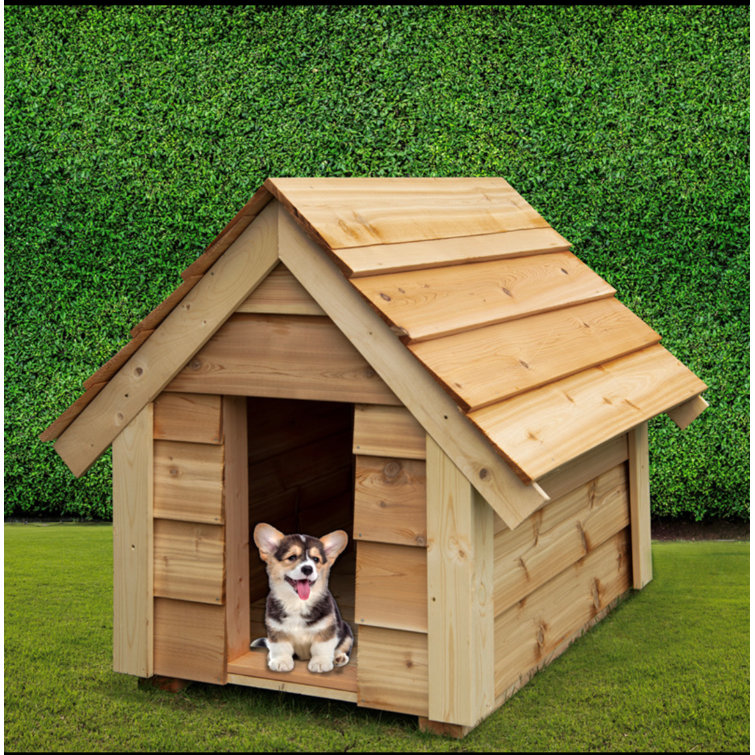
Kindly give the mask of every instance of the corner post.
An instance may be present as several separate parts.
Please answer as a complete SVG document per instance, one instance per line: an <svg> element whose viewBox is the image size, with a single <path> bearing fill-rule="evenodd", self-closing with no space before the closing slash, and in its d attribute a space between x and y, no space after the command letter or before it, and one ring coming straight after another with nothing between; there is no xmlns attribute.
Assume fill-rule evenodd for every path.
<svg viewBox="0 0 755 755"><path fill-rule="evenodd" d="M154 607L153 548L153 403L148 403L113 441L113 545L114 561L113 624L113 671L150 678L153 674Z"/></svg>
<svg viewBox="0 0 755 755"><path fill-rule="evenodd" d="M649 465L648 423L644 422L628 433L629 469L629 490L633 584L634 589L641 589L652 580L651 524L650 509Z"/></svg>
<svg viewBox="0 0 755 755"><path fill-rule="evenodd" d="M493 510L428 434L427 439L427 515L428 657L429 695L427 724L452 724L467 730L481 721L494 708L493 523Z"/></svg>

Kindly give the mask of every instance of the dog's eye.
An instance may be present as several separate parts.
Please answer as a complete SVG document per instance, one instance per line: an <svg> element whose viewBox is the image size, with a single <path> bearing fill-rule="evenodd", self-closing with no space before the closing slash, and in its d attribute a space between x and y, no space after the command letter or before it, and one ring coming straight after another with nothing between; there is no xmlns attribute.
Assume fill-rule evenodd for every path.
<svg viewBox="0 0 755 755"><path fill-rule="evenodd" d="M320 561L319 557L314 556L313 558L312 556L312 561L315 563L319 563Z"/></svg>
<svg viewBox="0 0 755 755"><path fill-rule="evenodd" d="M290 555L287 560L290 562L296 561L298 557L295 555Z"/></svg>

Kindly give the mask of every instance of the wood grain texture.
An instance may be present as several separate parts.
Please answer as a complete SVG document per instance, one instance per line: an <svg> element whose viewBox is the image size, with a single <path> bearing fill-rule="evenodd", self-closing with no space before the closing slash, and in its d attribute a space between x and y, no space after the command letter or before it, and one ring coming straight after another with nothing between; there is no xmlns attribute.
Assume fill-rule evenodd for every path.
<svg viewBox="0 0 755 755"><path fill-rule="evenodd" d="M697 396L665 412L679 428L683 430L687 428L709 405L707 401L701 396Z"/></svg>
<svg viewBox="0 0 755 755"><path fill-rule="evenodd" d="M279 218L280 251L282 260L386 383L399 400L452 459L508 526L515 526L548 498L539 488L521 481L495 449L459 412L455 403L406 349L364 299L349 283L319 248L303 234L286 212L282 212Z"/></svg>
<svg viewBox="0 0 755 755"><path fill-rule="evenodd" d="M191 358L212 336L227 318L277 263L277 207L269 206L259 214L257 220L244 231L120 370L83 410L56 441L54 448L76 476L82 475L109 445L115 437L148 402L152 401Z"/></svg>
<svg viewBox="0 0 755 755"><path fill-rule="evenodd" d="M222 433L221 412L221 397L217 395L208 395L164 392L155 399L155 421L154 438L161 440L175 440L220 445Z"/></svg>
<svg viewBox="0 0 755 755"><path fill-rule="evenodd" d="M493 611L493 512L439 446L428 435L427 446L427 602L429 693L428 716L431 720L473 727L491 711L494 703L493 656L494 652Z"/></svg>
<svg viewBox="0 0 755 755"><path fill-rule="evenodd" d="M425 548L358 541L357 546L355 620L357 624L422 632L427 631L427 565Z"/></svg>
<svg viewBox="0 0 755 755"><path fill-rule="evenodd" d="M583 559L568 567L529 596L495 618L495 684L496 696L501 695L522 677L552 659L554 651L568 639L573 637L592 624L593 620L631 587L631 564L629 535L626 528L610 539Z"/></svg>
<svg viewBox="0 0 755 755"><path fill-rule="evenodd" d="M657 343L661 337L616 299L608 298L558 310L410 345L410 350L452 393L466 412L475 410Z"/></svg>
<svg viewBox="0 0 755 755"><path fill-rule="evenodd" d="M226 638L228 658L234 657L248 649L250 641L250 541L249 508L249 477L247 427L247 402L245 398L226 396L222 401L224 440L224 472L225 566Z"/></svg>
<svg viewBox="0 0 755 755"><path fill-rule="evenodd" d="M627 436L625 434L613 438L568 462L540 479L539 483L550 496L554 500L590 481L628 459Z"/></svg>
<svg viewBox="0 0 755 755"><path fill-rule="evenodd" d="M496 616L511 607L561 572L569 565L577 562L618 532L629 526L629 510L626 464L620 465L557 500L552 501L533 515L521 527L496 534L494 547L495 563L494 603Z"/></svg>
<svg viewBox="0 0 755 755"><path fill-rule="evenodd" d="M226 394L315 400L391 404L399 402L343 334L325 317L277 315L234 314L170 384L170 391L209 392Z"/></svg>
<svg viewBox="0 0 755 755"><path fill-rule="evenodd" d="M652 580L651 523L651 507L650 500L648 422L643 422L628 434L628 447L629 503L631 522L632 554L632 586L637 590L641 589Z"/></svg>
<svg viewBox="0 0 755 755"><path fill-rule="evenodd" d="M379 244L337 249L338 262L352 279L367 276L445 266L456 266L487 260L511 258L568 250L571 245L567 240L551 227L535 228L496 233L387 244Z"/></svg>
<svg viewBox="0 0 755 755"><path fill-rule="evenodd" d="M153 638L154 628L153 603L153 408L150 402L114 440L113 448L113 670L145 678L153 675Z"/></svg>
<svg viewBox="0 0 755 755"><path fill-rule="evenodd" d="M279 263L251 295L237 309L237 313L261 313L315 315L324 315L323 311L285 267Z"/></svg>
<svg viewBox="0 0 755 755"><path fill-rule="evenodd" d="M426 481L424 461L365 456L357 456L355 468L354 515L354 539L422 547L426 546Z"/></svg>
<svg viewBox="0 0 755 755"><path fill-rule="evenodd" d="M414 342L430 339L612 296L616 290L569 252L533 256L366 277L355 279L351 282L389 322L405 331L407 340Z"/></svg>
<svg viewBox="0 0 755 755"><path fill-rule="evenodd" d="M490 440L510 461L524 479L536 480L572 459L617 435L623 434L638 424L699 393L705 386L697 377L659 344L650 347L473 412L468 415Z"/></svg>
<svg viewBox="0 0 755 755"><path fill-rule="evenodd" d="M353 697L339 698L356 701L357 681L357 664L354 658L346 666L335 668L330 672L320 674L308 671L307 662L296 660L294 669L289 672L274 672L268 669L266 662L267 652L263 650L247 651L244 654L230 660L228 664L229 674L279 683L281 687L273 687L266 685L258 685L267 688L298 692L319 696L330 697L320 692L330 689L352 693ZM292 689L287 685L305 685L310 690Z"/></svg>
<svg viewBox="0 0 755 755"><path fill-rule="evenodd" d="M358 664L357 671L358 705L366 707L427 717L428 707L428 671L427 634L366 626L359 626L357 642Z"/></svg>
<svg viewBox="0 0 755 755"><path fill-rule="evenodd" d="M160 519L156 519L154 529L154 592L155 596L219 605L224 602L224 531L222 526Z"/></svg>
<svg viewBox="0 0 755 755"><path fill-rule="evenodd" d="M223 606L159 598L155 598L154 605L155 625L154 648L154 674L195 681L222 684L226 682L225 626L225 610Z"/></svg>
<svg viewBox="0 0 755 755"><path fill-rule="evenodd" d="M356 405L354 413L354 454L411 459L425 459L425 431L406 408L401 406Z"/></svg>
<svg viewBox="0 0 755 755"><path fill-rule="evenodd" d="M390 243L548 227L548 223L502 178L269 178L264 184L288 209L296 208L296 219L307 225L333 249L379 243Z"/></svg>
<svg viewBox="0 0 755 755"><path fill-rule="evenodd" d="M155 475L154 511L155 517L212 524L223 523L223 446L169 441L154 441Z"/></svg>

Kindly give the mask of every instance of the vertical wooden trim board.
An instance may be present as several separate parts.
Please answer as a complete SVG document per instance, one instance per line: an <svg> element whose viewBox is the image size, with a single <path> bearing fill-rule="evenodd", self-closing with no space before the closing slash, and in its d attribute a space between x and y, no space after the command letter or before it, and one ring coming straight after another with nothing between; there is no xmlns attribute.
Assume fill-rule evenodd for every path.
<svg viewBox="0 0 755 755"><path fill-rule="evenodd" d="M230 661L248 651L250 640L250 617L249 584L250 576L247 435L247 398L226 396L223 399L223 426L225 450L224 486L225 536L227 657Z"/></svg>
<svg viewBox="0 0 755 755"><path fill-rule="evenodd" d="M494 521L493 511L438 445L427 436L427 540L428 628L429 720L472 727L493 710L495 694L494 671L493 538Z"/></svg>
<svg viewBox="0 0 755 755"><path fill-rule="evenodd" d="M628 438L629 460L629 489L631 532L633 585L634 589L641 589L652 580L651 524L650 519L649 458L648 423L644 422L630 432Z"/></svg>
<svg viewBox="0 0 755 755"><path fill-rule="evenodd" d="M153 594L153 404L148 403L113 441L113 531L114 581L113 606L113 667L115 671L142 677L153 676L153 635L154 631Z"/></svg>

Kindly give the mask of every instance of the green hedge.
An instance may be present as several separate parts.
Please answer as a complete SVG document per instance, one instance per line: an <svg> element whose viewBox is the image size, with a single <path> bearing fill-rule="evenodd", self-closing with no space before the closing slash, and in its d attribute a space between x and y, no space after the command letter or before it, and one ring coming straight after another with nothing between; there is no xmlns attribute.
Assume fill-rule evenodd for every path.
<svg viewBox="0 0 755 755"><path fill-rule="evenodd" d="M38 435L80 392L81 383L130 338L127 331L180 283L179 272L198 256L268 175L501 175L574 244L576 254L617 288L619 298L663 335L665 346L706 381L711 408L682 434L664 416L651 422L651 491L656 515L749 518L749 285L749 8L734 6L478 6L98 6L8 6L5 17L5 516L108 518L112 509L107 454L78 482Z"/></svg>

